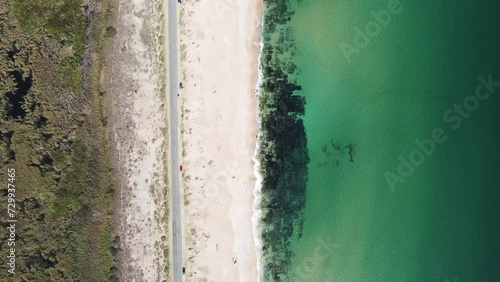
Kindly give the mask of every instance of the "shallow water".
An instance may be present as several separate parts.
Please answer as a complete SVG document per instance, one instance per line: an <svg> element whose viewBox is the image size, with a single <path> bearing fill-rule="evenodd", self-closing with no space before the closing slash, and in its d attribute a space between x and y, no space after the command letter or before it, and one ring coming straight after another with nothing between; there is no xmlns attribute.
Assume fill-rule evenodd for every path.
<svg viewBox="0 0 500 282"><path fill-rule="evenodd" d="M360 1L302 0L290 22L296 42L295 62L300 70L297 79L307 103L304 117L310 160L303 237L292 241L294 281L454 281L500 281L500 274L495 270L500 263L499 199L500 141L499 127L500 86L485 100L471 98L480 82L478 76L500 82L499 35L500 19L497 14L500 5L493 1L400 1L400 6L390 6L393 1L382 0ZM356 27L363 31L368 24L371 29L365 40L356 37ZM463 103L465 98L468 104L462 116L454 111L453 105ZM378 31L371 23L375 18L374 13L382 16ZM434 138L440 142L434 148L425 140ZM402 164L411 158L415 165Z"/></svg>

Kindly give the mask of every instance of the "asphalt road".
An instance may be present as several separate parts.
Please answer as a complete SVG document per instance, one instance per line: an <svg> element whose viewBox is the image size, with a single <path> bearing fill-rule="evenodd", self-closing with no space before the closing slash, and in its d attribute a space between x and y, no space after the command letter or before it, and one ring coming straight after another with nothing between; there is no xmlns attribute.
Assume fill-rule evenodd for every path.
<svg viewBox="0 0 500 282"><path fill-rule="evenodd" d="M179 166L181 165L180 160L179 131L180 133L178 99L179 88L178 73L178 37L177 28L178 24L177 19L177 0L168 0L167 10L168 14L167 18L168 22L168 52L169 60L168 64L169 88L170 114L169 118L170 124L170 141L171 173L171 195L172 201L171 205L172 217L173 247L172 245L173 256L172 260L173 266L173 282L182 282L182 228L181 221L182 217L180 176Z"/></svg>

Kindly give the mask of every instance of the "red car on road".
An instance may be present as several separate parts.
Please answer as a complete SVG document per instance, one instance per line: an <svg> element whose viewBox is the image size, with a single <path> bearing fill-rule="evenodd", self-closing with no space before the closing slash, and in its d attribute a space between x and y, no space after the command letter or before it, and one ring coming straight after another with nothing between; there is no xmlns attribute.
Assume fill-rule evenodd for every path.
<svg viewBox="0 0 500 282"><path fill-rule="evenodd" d="M182 172L183 167L182 166L181 164L179 167L180 172Z"/></svg>

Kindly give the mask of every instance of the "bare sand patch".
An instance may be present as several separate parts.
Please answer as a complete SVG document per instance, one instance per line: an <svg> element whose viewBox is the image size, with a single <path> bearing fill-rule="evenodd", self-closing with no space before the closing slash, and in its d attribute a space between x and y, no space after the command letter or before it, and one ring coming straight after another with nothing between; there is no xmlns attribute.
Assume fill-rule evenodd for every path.
<svg viewBox="0 0 500 282"><path fill-rule="evenodd" d="M120 281L166 281L168 277L163 250L168 249L167 218L167 207L168 203L166 181L166 151L167 147L166 130L166 116L168 107L166 103L164 83L164 66L160 60L164 47L161 36L163 32L160 1L154 0L119 0L115 9L115 18L117 32L114 39L113 52L108 55L108 67L111 79L108 83L111 97L112 117L112 134L116 147L115 158L119 175L119 200L117 214L118 234L122 251L118 254Z"/></svg>

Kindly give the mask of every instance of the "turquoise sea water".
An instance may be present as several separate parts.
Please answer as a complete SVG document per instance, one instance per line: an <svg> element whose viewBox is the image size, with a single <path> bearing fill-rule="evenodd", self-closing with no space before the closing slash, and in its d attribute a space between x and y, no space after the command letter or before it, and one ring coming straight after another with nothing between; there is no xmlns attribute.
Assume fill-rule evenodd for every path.
<svg viewBox="0 0 500 282"><path fill-rule="evenodd" d="M289 24L293 29L296 51L293 59L298 68L297 82L303 89L298 93L306 98L304 122L310 159L304 215L303 236L291 242L293 281L328 282L389 281L500 281L500 191L500 138L499 125L500 87L483 101L472 98L479 83L478 76L500 82L500 22L498 1L400 0L401 6L391 6L392 0L301 0ZM389 10L389 5L394 12L384 19L379 31L373 29L368 41L356 42L356 28L363 30L375 18L371 11ZM431 138L435 129L440 140L447 139L426 155L415 151L422 151L415 142ZM411 155L419 164L402 176L398 171L401 156L407 161ZM454 110L454 104L462 104L465 98L469 105L462 118ZM341 49L348 45L352 47L348 57ZM489 93L484 86L479 94ZM386 178L390 174L393 186Z"/></svg>

